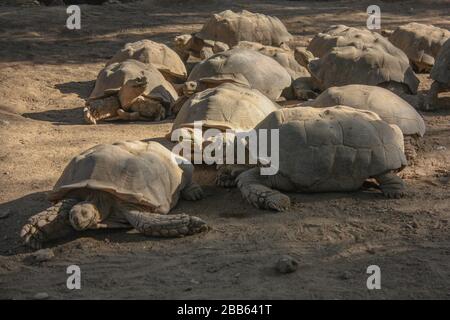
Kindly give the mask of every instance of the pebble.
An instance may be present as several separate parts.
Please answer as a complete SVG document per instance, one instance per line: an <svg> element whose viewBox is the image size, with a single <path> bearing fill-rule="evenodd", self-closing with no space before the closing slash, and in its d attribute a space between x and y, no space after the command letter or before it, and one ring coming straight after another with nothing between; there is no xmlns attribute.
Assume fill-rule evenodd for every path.
<svg viewBox="0 0 450 320"><path fill-rule="evenodd" d="M288 255L284 255L277 261L276 265L276 269L278 272L283 274L295 272L297 270L298 266L298 261L292 257Z"/></svg>
<svg viewBox="0 0 450 320"><path fill-rule="evenodd" d="M49 298L49 297L48 293L44 292L38 292L40 293L36 293L33 298L36 300L44 300Z"/></svg>
<svg viewBox="0 0 450 320"><path fill-rule="evenodd" d="M7 126L11 123L9 121L5 120L0 120L0 125L5 126Z"/></svg>
<svg viewBox="0 0 450 320"><path fill-rule="evenodd" d="M344 280L347 280L352 278L352 276L350 272L348 271L346 271L342 274L341 274L340 278Z"/></svg>
<svg viewBox="0 0 450 320"><path fill-rule="evenodd" d="M5 219L9 217L11 213L11 211L10 210L7 210L0 212L0 219Z"/></svg>
<svg viewBox="0 0 450 320"><path fill-rule="evenodd" d="M52 259L53 257L54 259L54 252L50 249L42 249L33 253L32 256L35 262L44 262Z"/></svg>

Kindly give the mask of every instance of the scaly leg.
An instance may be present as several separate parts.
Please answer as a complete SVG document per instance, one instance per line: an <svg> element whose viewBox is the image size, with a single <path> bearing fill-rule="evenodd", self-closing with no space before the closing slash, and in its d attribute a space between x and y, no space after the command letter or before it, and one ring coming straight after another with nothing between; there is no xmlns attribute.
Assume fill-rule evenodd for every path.
<svg viewBox="0 0 450 320"><path fill-rule="evenodd" d="M135 208L131 206L123 206L122 212L132 226L137 230L147 236L160 237L177 237L195 234L209 230L207 224L200 218L184 214L166 215L157 214Z"/></svg>
<svg viewBox="0 0 450 320"><path fill-rule="evenodd" d="M405 184L403 180L395 174L390 172L374 177L377 181L381 190L386 197L391 198L400 198L404 196L405 192Z"/></svg>
<svg viewBox="0 0 450 320"><path fill-rule="evenodd" d="M71 209L78 201L74 199L64 199L45 210L29 218L28 222L22 228L20 235L25 244L35 249L40 249L44 242L64 237L69 235L75 233L75 229L71 225L69 219L69 213Z"/></svg>
<svg viewBox="0 0 450 320"><path fill-rule="evenodd" d="M235 187L237 183L236 178L242 173L250 169L252 167L249 165L238 165L240 164L230 165L225 164L223 165L218 165L218 169L216 177L216 184L219 186L227 188Z"/></svg>
<svg viewBox="0 0 450 320"><path fill-rule="evenodd" d="M270 209L278 211L286 211L290 206L290 198L278 191L274 190L267 186L269 182L267 177L261 176L258 168L253 168L239 175L237 179L237 185L240 190L242 195L249 203L258 208L265 209Z"/></svg>
<svg viewBox="0 0 450 320"><path fill-rule="evenodd" d="M120 103L118 97L115 95L99 99L91 100L86 103L86 107L83 109L84 117L85 121L90 124L95 124L99 121L104 119L108 119L117 117L117 111L120 107Z"/></svg>
<svg viewBox="0 0 450 320"><path fill-rule="evenodd" d="M204 193L201 187L201 186L194 182L191 183L191 184L186 187L182 190L181 195L185 200L194 201L204 198Z"/></svg>
<svg viewBox="0 0 450 320"><path fill-rule="evenodd" d="M440 83L438 81L434 81L431 86L427 96L426 101L423 107L424 111L428 111L437 109L438 105L438 94L443 91L444 91L444 86Z"/></svg>

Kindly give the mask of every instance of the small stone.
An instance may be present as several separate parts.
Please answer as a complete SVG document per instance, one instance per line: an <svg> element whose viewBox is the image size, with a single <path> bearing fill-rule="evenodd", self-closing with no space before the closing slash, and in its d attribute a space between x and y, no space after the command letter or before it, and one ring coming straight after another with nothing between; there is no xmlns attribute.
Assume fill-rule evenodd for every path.
<svg viewBox="0 0 450 320"><path fill-rule="evenodd" d="M288 255L283 255L278 261L276 265L276 270L282 274L291 273L296 271L298 267L298 261L296 260L292 257Z"/></svg>
<svg viewBox="0 0 450 320"><path fill-rule="evenodd" d="M436 150L441 151L445 151L446 149L446 147L444 146L438 146L437 145Z"/></svg>
<svg viewBox="0 0 450 320"><path fill-rule="evenodd" d="M44 300L49 298L49 297L48 293L44 292L40 292L36 294L35 294L33 298L36 300Z"/></svg>
<svg viewBox="0 0 450 320"><path fill-rule="evenodd" d="M344 280L352 279L351 278L352 276L350 272L349 271L345 271L344 273L340 275L340 278Z"/></svg>
<svg viewBox="0 0 450 320"><path fill-rule="evenodd" d="M0 212L0 219L5 219L9 217L11 213L11 210L7 209L9 210L7 210Z"/></svg>
<svg viewBox="0 0 450 320"><path fill-rule="evenodd" d="M196 285L200 284L200 282L194 279L191 279L190 281L191 283Z"/></svg>
<svg viewBox="0 0 450 320"><path fill-rule="evenodd" d="M0 120L0 125L5 126L7 126L11 123L9 121L5 120Z"/></svg>
<svg viewBox="0 0 450 320"><path fill-rule="evenodd" d="M52 259L53 257L54 259L54 252L50 249L42 249L33 253L32 256L35 262L44 262Z"/></svg>

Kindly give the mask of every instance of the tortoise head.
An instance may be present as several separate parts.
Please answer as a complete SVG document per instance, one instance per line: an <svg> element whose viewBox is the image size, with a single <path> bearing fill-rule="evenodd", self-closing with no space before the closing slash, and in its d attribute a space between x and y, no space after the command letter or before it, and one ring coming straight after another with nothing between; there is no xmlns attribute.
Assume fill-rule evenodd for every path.
<svg viewBox="0 0 450 320"><path fill-rule="evenodd" d="M73 206L69 213L69 219L71 224L73 228L79 231L88 229L94 227L100 220L100 213L96 205L89 201L85 201L77 204Z"/></svg>
<svg viewBox="0 0 450 320"><path fill-rule="evenodd" d="M185 82L182 88L183 94L186 96L190 96L197 92L198 84L198 82L196 81L189 81Z"/></svg>

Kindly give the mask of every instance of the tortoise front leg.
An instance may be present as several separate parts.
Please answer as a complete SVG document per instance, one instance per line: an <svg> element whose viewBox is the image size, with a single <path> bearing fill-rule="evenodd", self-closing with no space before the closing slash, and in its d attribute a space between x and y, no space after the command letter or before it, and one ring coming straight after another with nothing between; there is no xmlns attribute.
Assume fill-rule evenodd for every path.
<svg viewBox="0 0 450 320"><path fill-rule="evenodd" d="M278 191L271 189L268 185L269 183L268 178L260 175L259 168L253 168L241 174L237 177L237 185L240 190L242 195L249 203L258 208L265 209L270 209L278 211L286 211L290 206L290 198Z"/></svg>
<svg viewBox="0 0 450 320"><path fill-rule="evenodd" d="M437 81L434 81L431 86L429 91L427 95L425 104L423 106L423 110L428 111L434 110L437 109L438 105L438 94L443 91L445 89L443 85Z"/></svg>
<svg viewBox="0 0 450 320"><path fill-rule="evenodd" d="M405 192L405 184L403 180L394 173L390 172L374 177L377 181L381 190L386 197L391 198L400 198L404 196Z"/></svg>
<svg viewBox="0 0 450 320"><path fill-rule="evenodd" d="M86 104L86 106L83 110L84 116L84 120L89 124L95 124L99 121L105 119L109 119L117 117L117 110L121 107L120 102L117 96L113 95L108 97L93 100L89 100Z"/></svg>
<svg viewBox="0 0 450 320"><path fill-rule="evenodd" d="M232 164L230 165L226 164L218 165L218 169L216 177L216 184L221 187L230 188L236 186L237 182L236 178L242 173L250 169L251 167L250 165L246 165Z"/></svg>
<svg viewBox="0 0 450 320"><path fill-rule="evenodd" d="M165 215L158 214L138 209L131 206L122 206L121 211L130 224L137 230L147 236L160 237L177 237L195 234L206 231L209 229L205 221L197 217L185 214Z"/></svg>
<svg viewBox="0 0 450 320"><path fill-rule="evenodd" d="M191 183L191 184L186 187L181 191L181 195L183 199L191 201L194 201L199 200L204 198L204 193L201 187L201 186L194 182Z"/></svg>
<svg viewBox="0 0 450 320"><path fill-rule="evenodd" d="M71 225L69 219L69 213L71 209L78 201L74 199L64 199L45 210L29 218L28 222L22 228L20 235L25 244L35 249L40 249L44 242L50 241L55 239L62 238L75 233L75 229Z"/></svg>

